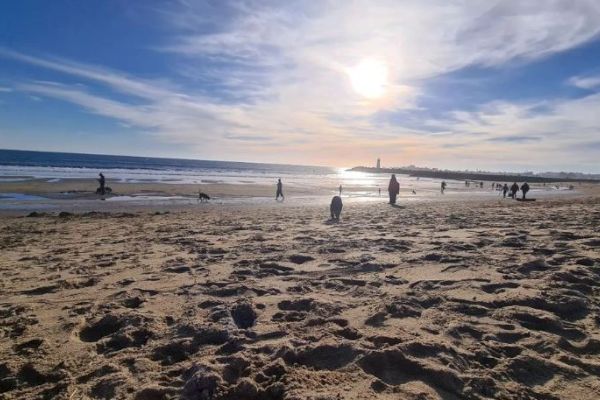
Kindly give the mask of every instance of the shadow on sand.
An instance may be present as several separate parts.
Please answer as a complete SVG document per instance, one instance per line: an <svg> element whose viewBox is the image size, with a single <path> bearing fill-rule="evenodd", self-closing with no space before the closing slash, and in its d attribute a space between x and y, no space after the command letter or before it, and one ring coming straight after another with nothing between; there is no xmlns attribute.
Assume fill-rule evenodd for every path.
<svg viewBox="0 0 600 400"><path fill-rule="evenodd" d="M390 204L391 207L401 209L405 209L406 207L407 206L403 206L396 204Z"/></svg>

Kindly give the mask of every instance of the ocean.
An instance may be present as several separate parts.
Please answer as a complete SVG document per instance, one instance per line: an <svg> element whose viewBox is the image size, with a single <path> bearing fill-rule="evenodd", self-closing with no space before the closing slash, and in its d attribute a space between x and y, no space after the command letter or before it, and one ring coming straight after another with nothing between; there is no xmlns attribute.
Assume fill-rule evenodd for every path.
<svg viewBox="0 0 600 400"><path fill-rule="evenodd" d="M185 183L246 183L250 184L263 183L266 179L270 183L276 177L323 177L336 175L340 170L326 167L220 161L162 158L69 153L7 150L0 150L0 180L11 181L35 178L48 179L95 178L100 171L109 178L131 183L140 182Z"/></svg>
<svg viewBox="0 0 600 400"><path fill-rule="evenodd" d="M390 175L386 173L360 172L342 168L220 161L104 155L50 152L0 150L0 183L23 182L36 179L53 183L71 179L82 179L91 181L95 185L98 173L102 172L109 182L183 184L201 185L220 184L253 185L274 185L280 177L287 188L293 187L306 194L301 197L286 199L286 204L289 200L304 202L311 201L328 202L332 195L337 194L340 184L344 187L344 198L353 201L379 201L385 199ZM405 202L440 197L440 180L429 178L417 178L405 175L398 175L401 187L401 196ZM24 203L39 205L45 199L34 193L14 193L0 189L0 209L19 207ZM482 188L465 188L463 181L448 181L447 196L498 196L498 192L492 190L489 184ZM107 200L114 201L132 201L161 202L166 198L139 193L133 196L116 195ZM273 199L269 198L220 198L221 202L259 202ZM190 201L190 198L168 197L169 201ZM542 188L534 188L533 193L538 192ZM553 188L548 187L543 190L547 192ZM378 189L381 189L381 198Z"/></svg>

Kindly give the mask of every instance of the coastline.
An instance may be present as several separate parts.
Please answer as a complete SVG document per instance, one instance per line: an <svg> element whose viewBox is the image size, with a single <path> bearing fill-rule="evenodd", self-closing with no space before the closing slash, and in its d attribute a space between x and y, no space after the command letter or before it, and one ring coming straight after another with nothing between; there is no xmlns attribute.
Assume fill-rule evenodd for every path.
<svg viewBox="0 0 600 400"><path fill-rule="evenodd" d="M257 206L262 207L280 207L310 205L327 207L332 196L339 194L335 187L326 187L318 179L312 184L303 185L292 184L283 186L287 201L282 203L274 201L275 185L211 183L201 185L157 182L128 183L117 180L107 179L107 186L112 187L112 194L104 196L95 194L96 181L88 179L33 179L13 182L0 182L0 214L23 215L34 211L56 213L61 211L76 212L134 210L172 210L195 209L199 207ZM409 181L401 181L399 203L460 201L464 202L491 201L505 201L500 192L492 190L487 182L484 188L466 188L463 183L450 181L445 194L441 195L438 188L439 183L433 180ZM576 198L592 195L600 191L600 186L591 184L577 184L574 191L564 187L545 186L538 184L532 184L530 196L545 200L557 198ZM387 194L384 186L379 196L378 186L367 183L344 186L342 197L345 204L360 203L387 203ZM198 191L206 192L212 198L208 203L198 204Z"/></svg>

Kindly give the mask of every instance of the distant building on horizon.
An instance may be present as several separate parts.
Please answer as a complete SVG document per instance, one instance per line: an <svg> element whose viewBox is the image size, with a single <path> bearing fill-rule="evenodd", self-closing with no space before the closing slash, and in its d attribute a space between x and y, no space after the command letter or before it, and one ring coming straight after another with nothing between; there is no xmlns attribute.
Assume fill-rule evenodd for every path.
<svg viewBox="0 0 600 400"><path fill-rule="evenodd" d="M380 158L377 158L376 168L379 169L381 169L381 163Z"/></svg>

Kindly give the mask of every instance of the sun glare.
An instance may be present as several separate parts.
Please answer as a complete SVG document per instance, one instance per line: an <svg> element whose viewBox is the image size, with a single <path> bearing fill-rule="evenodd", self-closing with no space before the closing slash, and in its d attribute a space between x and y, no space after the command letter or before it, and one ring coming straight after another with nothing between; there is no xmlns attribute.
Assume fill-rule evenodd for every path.
<svg viewBox="0 0 600 400"><path fill-rule="evenodd" d="M353 89L360 95L370 99L375 99L384 95L388 84L388 68L383 62L373 59L364 59L354 67L348 70L348 73Z"/></svg>

